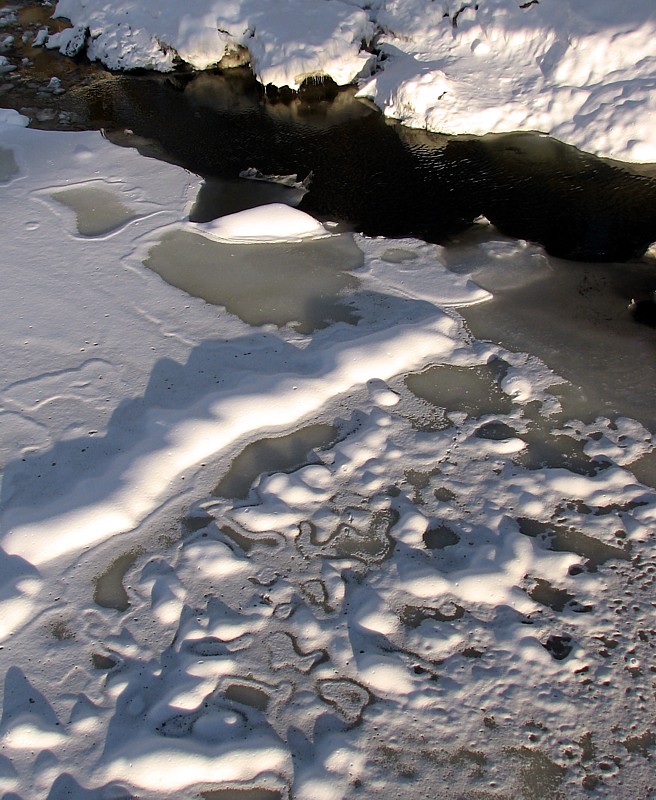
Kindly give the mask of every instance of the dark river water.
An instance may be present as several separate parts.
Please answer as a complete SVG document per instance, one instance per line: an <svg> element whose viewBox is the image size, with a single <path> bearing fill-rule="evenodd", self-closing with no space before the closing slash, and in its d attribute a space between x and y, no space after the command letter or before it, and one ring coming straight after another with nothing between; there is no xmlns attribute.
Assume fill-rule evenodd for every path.
<svg viewBox="0 0 656 800"><path fill-rule="evenodd" d="M502 234L542 244L550 255L550 273L537 282L511 287L498 283L482 269L473 277L495 295L493 301L462 311L474 334L539 356L553 369L579 387L587 416L621 414L636 417L656 431L653 389L656 384L656 330L635 323L627 308L631 298L648 298L656 285L656 259L645 251L656 238L656 179L653 165L628 165L601 159L540 134L522 133L450 138L388 122L373 106L355 99L352 91L321 93L323 87L310 87L299 98L269 98L249 75L234 71L228 75L164 76L114 76L73 91L91 126L103 127L112 141L178 164L207 179L191 216L200 222L268 201L266 184L238 180L239 172L253 167L265 174L310 176L309 188L298 207L317 217L369 235L412 236L447 245L448 252L464 251L486 233L472 222L484 215ZM456 271L468 271L467 258L449 265ZM226 179L233 181L234 192L220 189Z"/></svg>
<svg viewBox="0 0 656 800"><path fill-rule="evenodd" d="M286 102L269 100L249 75L204 75L155 78L115 77L78 91L93 123L112 131L127 129L158 144L161 155L200 175L235 179L244 168L253 167L266 174L312 174L310 189L299 207L313 215L343 222L367 235L414 235L437 243L470 225L481 214L505 234L542 243L551 254L564 258L593 261L621 261L641 255L656 238L656 180L617 163L607 162L547 137L528 133L450 138L390 123L374 108L353 98L353 92L339 92L328 100L307 102L303 96Z"/></svg>

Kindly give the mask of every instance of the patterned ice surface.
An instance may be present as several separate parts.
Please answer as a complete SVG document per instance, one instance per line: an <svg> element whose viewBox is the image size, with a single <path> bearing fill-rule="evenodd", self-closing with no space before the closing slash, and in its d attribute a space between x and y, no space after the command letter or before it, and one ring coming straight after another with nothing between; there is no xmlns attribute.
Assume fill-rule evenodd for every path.
<svg viewBox="0 0 656 800"><path fill-rule="evenodd" d="M362 253L347 298L360 319L302 333L291 325L249 324L219 304L211 305L163 281L142 262L173 230L181 230L200 182L183 171L112 146L96 134L51 134L14 127L0 127L0 142L18 167L0 197L0 212L15 235L6 238L2 314L7 344L0 354L1 509L0 606L3 701L0 725L2 787L13 798L289 798L382 797L509 798L647 797L653 783L654 717L653 677L656 492L636 478L632 468L653 456L653 435L637 421L618 415L583 420L567 415L569 395L578 391L534 356L474 338L456 309L490 298L465 275L449 272L444 249L417 241L353 240ZM75 211L53 198L55 192L98 185L132 211L103 233L81 235ZM545 263L490 232L478 245L476 264L506 261L513 286ZM305 452L282 453L254 469L251 456L276 439L314 427Z"/></svg>

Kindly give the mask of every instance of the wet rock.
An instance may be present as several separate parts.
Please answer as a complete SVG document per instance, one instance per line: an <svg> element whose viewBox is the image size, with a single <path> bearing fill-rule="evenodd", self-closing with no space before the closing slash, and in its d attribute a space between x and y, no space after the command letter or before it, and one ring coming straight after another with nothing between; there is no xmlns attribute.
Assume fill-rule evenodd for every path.
<svg viewBox="0 0 656 800"><path fill-rule="evenodd" d="M567 634L559 635L552 634L547 639L543 644L543 645L555 660L564 660L571 652L573 648L572 637Z"/></svg>
<svg viewBox="0 0 656 800"><path fill-rule="evenodd" d="M647 325L651 327L656 327L656 298L653 294L650 299L638 300L633 299L629 305L629 309L635 321L641 324Z"/></svg>

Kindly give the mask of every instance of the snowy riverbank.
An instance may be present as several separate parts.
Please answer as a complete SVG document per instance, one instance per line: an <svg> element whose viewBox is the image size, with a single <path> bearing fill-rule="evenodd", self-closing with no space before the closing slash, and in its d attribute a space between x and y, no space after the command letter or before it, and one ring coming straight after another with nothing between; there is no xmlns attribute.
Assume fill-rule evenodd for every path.
<svg viewBox="0 0 656 800"><path fill-rule="evenodd" d="M114 69L172 70L179 61L198 69L250 61L261 83L297 88L304 79L327 74L339 84L359 82L362 96L372 99L386 114L411 126L449 134L539 130L592 153L629 161L656 162L656 57L653 46L656 35L656 7L651 0L638 0L622 5L612 0L534 0L530 3L519 0L376 0L372 3L336 0L287 0L280 2L197 0L192 9L175 1L106 3L102 0L58 0L55 14L71 19L74 29L55 35L46 46L72 50L85 45L89 56Z"/></svg>
<svg viewBox="0 0 656 800"><path fill-rule="evenodd" d="M654 331L631 322L625 289L652 287L653 252L627 265L567 264L527 241L506 238L481 218L446 247L414 239L355 235L294 208L307 189L291 176L279 183L215 178L205 192L247 210L190 223L204 182L190 171L112 144L98 132L47 132L26 128L27 118L0 109L0 215L3 220L0 377L0 780L5 800L354 800L382 798L632 800L653 794L656 478L652 392ZM78 27L43 42L67 50L87 41L89 54L114 68L171 69L178 57L199 70L248 51L261 81L296 86L304 77L327 73L340 83L353 80L389 114L419 127L468 132L538 127L595 153L655 162L653 0L618 5L610 0L481 0L477 3L376 0L370 4L324 0L265 4L260 0L182 3L61 0L56 8ZM145 142L126 129L121 141ZM345 192L360 186L346 173Z"/></svg>
<svg viewBox="0 0 656 800"><path fill-rule="evenodd" d="M587 418L585 396L533 356L473 338L455 308L490 302L466 272L471 268L501 286L545 279L552 267L541 249L485 230L461 253L421 242L341 235L279 205L198 227L186 220L201 181L187 172L112 145L96 133L49 133L22 128L17 114L5 112L0 127L0 213L11 235L4 237L1 375L1 650L4 696L0 728L0 773L5 789L22 800L231 797L234 790L268 800L440 796L454 800L484 790L495 796L584 798L593 786L601 797L638 797L651 781L651 672L656 493L632 474L654 450L652 434L623 415ZM154 270L169 254L187 272L211 262L218 305L211 305L162 280ZM243 282L254 247L270 247L265 261Z"/></svg>

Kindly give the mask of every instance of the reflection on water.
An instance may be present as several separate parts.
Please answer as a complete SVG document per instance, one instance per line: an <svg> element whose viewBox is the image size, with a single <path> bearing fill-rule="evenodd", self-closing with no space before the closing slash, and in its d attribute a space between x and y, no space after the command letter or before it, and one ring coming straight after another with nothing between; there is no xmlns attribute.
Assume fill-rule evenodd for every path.
<svg viewBox="0 0 656 800"><path fill-rule="evenodd" d="M581 260L621 261L642 253L656 238L656 182L646 170L600 159L542 135L526 133L451 138L408 128L385 120L372 106L354 99L352 90L337 93L333 100L309 104L298 97L288 103L268 101L252 76L235 71L229 75L174 76L154 78L121 77L77 89L77 98L94 124L105 126L114 140L139 147L180 164L201 175L236 179L241 171L252 166L267 174L313 174L312 186L299 207L313 215L346 223L369 235L414 236L440 242L482 214L508 235L540 242L554 255Z"/></svg>

